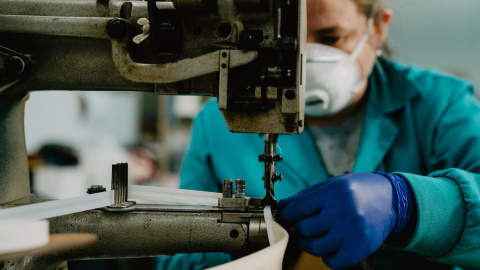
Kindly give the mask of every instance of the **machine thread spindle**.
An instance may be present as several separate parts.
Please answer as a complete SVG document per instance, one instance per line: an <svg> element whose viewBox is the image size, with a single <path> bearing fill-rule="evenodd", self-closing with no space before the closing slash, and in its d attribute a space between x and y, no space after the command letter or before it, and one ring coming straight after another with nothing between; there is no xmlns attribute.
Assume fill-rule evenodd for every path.
<svg viewBox="0 0 480 270"><path fill-rule="evenodd" d="M236 179L235 182L235 197L238 198L244 198L245 196L245 180L243 179Z"/></svg>
<svg viewBox="0 0 480 270"><path fill-rule="evenodd" d="M233 180L231 179L225 179L223 180L222 193L222 197L225 198L232 198L233 182Z"/></svg>

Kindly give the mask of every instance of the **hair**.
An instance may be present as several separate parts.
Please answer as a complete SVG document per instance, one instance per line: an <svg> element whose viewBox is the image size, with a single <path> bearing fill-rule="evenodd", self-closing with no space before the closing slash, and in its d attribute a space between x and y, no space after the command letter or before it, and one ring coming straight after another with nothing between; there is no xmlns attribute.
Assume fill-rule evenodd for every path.
<svg viewBox="0 0 480 270"><path fill-rule="evenodd" d="M385 0L352 0L357 6L358 10L368 18L372 18L377 19L378 12L385 8ZM391 57L392 55L392 51L391 46L387 43L389 42L385 42L381 47L381 53L382 51L384 57Z"/></svg>
<svg viewBox="0 0 480 270"><path fill-rule="evenodd" d="M384 0L352 0L357 6L360 12L362 12L367 18L374 17L378 14L377 13L385 7L384 2Z"/></svg>

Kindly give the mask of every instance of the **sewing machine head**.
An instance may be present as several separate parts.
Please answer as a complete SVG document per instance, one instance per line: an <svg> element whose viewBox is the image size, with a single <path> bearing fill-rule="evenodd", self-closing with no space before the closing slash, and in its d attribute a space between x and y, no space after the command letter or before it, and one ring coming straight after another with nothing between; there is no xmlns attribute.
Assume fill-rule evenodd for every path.
<svg viewBox="0 0 480 270"><path fill-rule="evenodd" d="M217 97L219 107L231 132L246 132L287 134L300 133L303 129L303 92L302 55L304 43L300 1L235 0L209 1L119 1L115 0L65 1L44 1L40 0L19 1L7 0L0 8L0 95L39 90L117 90L144 91L170 95L204 95Z"/></svg>

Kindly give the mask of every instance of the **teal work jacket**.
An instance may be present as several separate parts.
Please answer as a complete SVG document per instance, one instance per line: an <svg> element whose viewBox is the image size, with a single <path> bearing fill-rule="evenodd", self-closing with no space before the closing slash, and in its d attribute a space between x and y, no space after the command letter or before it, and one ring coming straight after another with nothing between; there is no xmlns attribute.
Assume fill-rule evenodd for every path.
<svg viewBox="0 0 480 270"><path fill-rule="evenodd" d="M402 247L383 246L371 256L378 269L451 269L456 266L466 269L480 269L480 160L480 104L473 95L473 86L466 81L434 71L427 71L414 67L407 67L379 58L369 79L368 94L363 124L353 172L369 172L378 171L401 174L411 186L417 203L417 224L412 239ZM208 103L195 119L191 141L181 171L181 188L220 192L222 179L246 179L246 195L250 197L265 197L263 185L263 165L257 158L264 150L264 140L257 134L230 133L214 100ZM307 128L300 135L279 135L278 144L283 160L277 163L277 173L283 174L283 181L275 183L275 196L280 199L293 195L304 188L328 178L328 173L317 147Z"/></svg>

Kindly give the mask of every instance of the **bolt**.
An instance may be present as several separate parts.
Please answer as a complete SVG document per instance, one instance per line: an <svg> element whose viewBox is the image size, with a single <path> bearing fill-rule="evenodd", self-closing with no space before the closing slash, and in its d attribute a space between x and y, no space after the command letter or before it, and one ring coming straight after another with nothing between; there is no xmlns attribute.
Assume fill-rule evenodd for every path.
<svg viewBox="0 0 480 270"><path fill-rule="evenodd" d="M221 23L217 28L217 33L219 37L224 38L228 38L231 34L233 29L230 23Z"/></svg>
<svg viewBox="0 0 480 270"><path fill-rule="evenodd" d="M5 63L5 69L8 75L20 75L25 69L26 64L24 60L21 57L17 56L12 56L8 58Z"/></svg>
<svg viewBox="0 0 480 270"><path fill-rule="evenodd" d="M289 100L291 100L295 98L296 96L296 94L294 90L288 90L286 91L285 92L285 97Z"/></svg>
<svg viewBox="0 0 480 270"><path fill-rule="evenodd" d="M108 35L112 38L119 39L125 36L125 35L127 31L127 24L124 20L120 19L113 19L108 22L106 30Z"/></svg>
<svg viewBox="0 0 480 270"><path fill-rule="evenodd" d="M285 126L288 132L289 130L290 132L294 130L294 116L290 114L288 116L287 114Z"/></svg>
<svg viewBox="0 0 480 270"><path fill-rule="evenodd" d="M239 236L239 232L237 230L234 230L230 231L230 234L231 238L235 238L234 239L238 237Z"/></svg>

